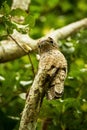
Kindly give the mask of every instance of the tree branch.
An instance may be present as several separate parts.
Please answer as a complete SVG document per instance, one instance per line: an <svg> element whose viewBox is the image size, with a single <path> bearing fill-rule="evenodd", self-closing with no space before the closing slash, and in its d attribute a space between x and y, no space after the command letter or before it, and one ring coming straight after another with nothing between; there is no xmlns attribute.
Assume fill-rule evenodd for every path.
<svg viewBox="0 0 87 130"><path fill-rule="evenodd" d="M0 63L2 63L13 60L22 56L26 55L26 53L27 52L32 51L33 48L33 51L36 47L36 43L37 41L32 39L26 34L27 35L22 34L15 30L14 29L14 34L13 32L12 36L15 40L15 41L10 38L9 38L6 40L1 41L0 46ZM16 41L21 45L19 46L23 47L21 48L14 42ZM26 52L24 52L22 48L26 50Z"/></svg>
<svg viewBox="0 0 87 130"><path fill-rule="evenodd" d="M56 40L57 42L59 39L63 39L66 38L72 34L73 34L83 28L87 28L87 18L85 18L81 20L70 24L65 26L66 27L63 27L54 31L53 32L48 34L47 36L49 36Z"/></svg>
<svg viewBox="0 0 87 130"><path fill-rule="evenodd" d="M21 8L19 9L27 10L29 6L31 0L13 0L12 7L12 9Z"/></svg>
<svg viewBox="0 0 87 130"><path fill-rule="evenodd" d="M53 38L54 40L59 41L57 40L62 39L67 37L83 28L86 28L87 26L87 18L86 18L84 19L83 19L79 21L72 23L66 26L59 29L55 30L52 32L50 32L45 36L35 40L29 37L28 34L22 34L15 30L14 29L14 33L12 35L13 38L23 47L27 50L31 50L29 51L36 49L37 45L37 41L41 39L44 39L45 37L49 37L48 36ZM12 60L16 59L25 55L26 55L22 49L15 44L15 42L10 39L9 41L9 39L7 40L1 41L0 46L0 63L6 62Z"/></svg>
<svg viewBox="0 0 87 130"><path fill-rule="evenodd" d="M30 89L25 105L24 109L22 113L22 117L21 119L20 126L19 130L34 130L36 129L37 121L38 116L42 102L44 95L45 91L45 87L43 87L43 81L42 83L43 79L45 83L46 74L45 69L42 74L42 70L40 71L39 69L38 72L35 78L31 88Z"/></svg>

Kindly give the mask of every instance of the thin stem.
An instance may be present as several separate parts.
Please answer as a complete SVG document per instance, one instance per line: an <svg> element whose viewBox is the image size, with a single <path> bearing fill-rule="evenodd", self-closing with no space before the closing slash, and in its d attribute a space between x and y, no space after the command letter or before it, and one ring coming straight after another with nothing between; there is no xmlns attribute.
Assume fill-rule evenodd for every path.
<svg viewBox="0 0 87 130"><path fill-rule="evenodd" d="M35 77L35 73L33 64L28 50L24 49L13 37L9 34L8 35L9 37L22 49L28 56L28 58L31 64L33 75L34 73L34 77Z"/></svg>
<svg viewBox="0 0 87 130"><path fill-rule="evenodd" d="M30 53L28 53L28 57L30 61L32 69L32 71L34 75L35 78L35 73L34 68L30 55Z"/></svg>
<svg viewBox="0 0 87 130"><path fill-rule="evenodd" d="M8 34L11 39L21 48L24 52L28 54L29 52L20 45L10 34Z"/></svg>

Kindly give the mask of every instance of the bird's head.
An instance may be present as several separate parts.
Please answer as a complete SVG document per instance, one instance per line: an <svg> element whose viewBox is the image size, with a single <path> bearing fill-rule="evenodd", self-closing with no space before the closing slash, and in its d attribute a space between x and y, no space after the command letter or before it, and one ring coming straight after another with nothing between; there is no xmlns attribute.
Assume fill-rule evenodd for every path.
<svg viewBox="0 0 87 130"><path fill-rule="evenodd" d="M54 40L50 37L47 38L47 39L39 41L38 44L38 50L40 54L45 53L43 52L47 52L53 49L58 49L58 47Z"/></svg>

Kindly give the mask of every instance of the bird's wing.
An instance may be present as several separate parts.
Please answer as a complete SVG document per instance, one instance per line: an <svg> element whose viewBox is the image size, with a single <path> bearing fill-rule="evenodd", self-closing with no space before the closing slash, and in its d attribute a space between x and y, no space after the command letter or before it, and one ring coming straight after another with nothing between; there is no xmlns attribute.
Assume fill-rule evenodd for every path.
<svg viewBox="0 0 87 130"><path fill-rule="evenodd" d="M65 69L62 69L58 68L53 76L50 84L50 88L48 90L47 94L47 98L51 100L52 99L61 97L64 91L64 82L66 77L66 73Z"/></svg>

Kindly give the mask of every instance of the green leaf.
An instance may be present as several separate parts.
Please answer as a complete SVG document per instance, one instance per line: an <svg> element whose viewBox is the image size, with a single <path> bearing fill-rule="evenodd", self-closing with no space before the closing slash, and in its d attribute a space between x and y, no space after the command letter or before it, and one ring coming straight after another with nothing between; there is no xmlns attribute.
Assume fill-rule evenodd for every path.
<svg viewBox="0 0 87 130"><path fill-rule="evenodd" d="M2 24L0 24L0 37L3 36L7 35L7 32L4 25Z"/></svg>
<svg viewBox="0 0 87 130"><path fill-rule="evenodd" d="M35 20L33 16L31 15L29 15L26 17L25 18L24 24L29 24L29 27L32 27L30 28L34 27L35 24Z"/></svg>
<svg viewBox="0 0 87 130"><path fill-rule="evenodd" d="M79 109L80 109L80 104L78 99L72 98L68 98L64 100L63 107L63 112L64 112L70 108Z"/></svg>
<svg viewBox="0 0 87 130"><path fill-rule="evenodd" d="M0 11L0 13L4 15L8 15L9 14L11 10L9 6L6 1L2 4Z"/></svg>
<svg viewBox="0 0 87 130"><path fill-rule="evenodd" d="M10 14L13 16L22 16L26 17L27 15L27 14L24 10L17 8L18 9L13 9Z"/></svg>

